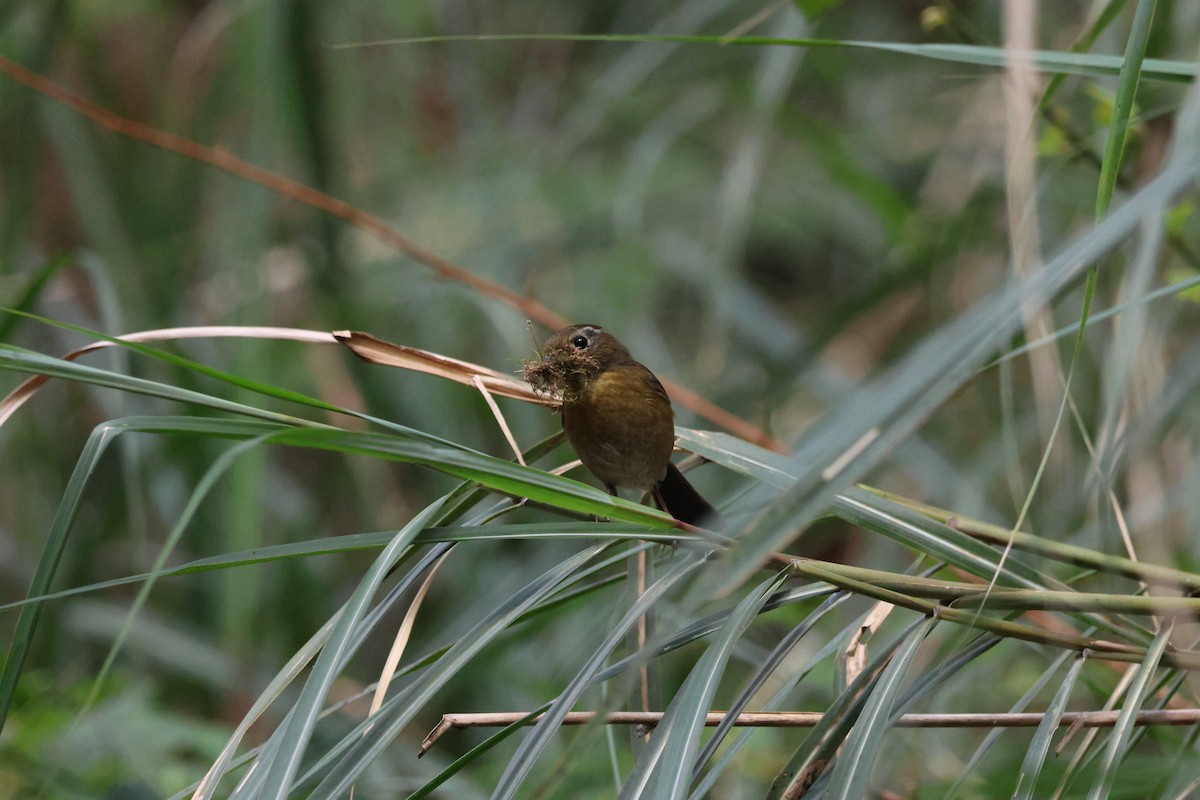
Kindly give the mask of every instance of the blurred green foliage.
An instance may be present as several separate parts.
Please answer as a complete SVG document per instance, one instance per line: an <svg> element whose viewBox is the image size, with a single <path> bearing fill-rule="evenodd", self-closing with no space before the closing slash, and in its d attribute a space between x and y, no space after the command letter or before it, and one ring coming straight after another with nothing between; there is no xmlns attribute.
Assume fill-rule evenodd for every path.
<svg viewBox="0 0 1200 800"><path fill-rule="evenodd" d="M819 433L823 415L1014 275L1013 254L1029 243L1047 261L1091 224L1117 77L1068 76L1032 128L1014 135L1036 153L1032 191L1016 210L1003 69L860 48L544 40L377 43L402 38L507 34L727 34L766 9L755 36L1003 46L1001 11L989 3L804 2L778 7L710 0L669 3L153 3L14 0L0 5L0 53L118 114L217 148L343 199L469 271L535 298L568 318L611 327L644 363L790 444ZM534 350L523 314L397 253L362 231L232 175L108 131L4 76L0 93L0 304L113 334L181 325L279 325L323 331L349 328L514 373ZM349 597L375 551L287 560L162 580L94 706L77 716L137 587L47 603L0 747L0 796L165 796L198 779L266 682ZM1124 554L1117 523L1132 526L1146 561L1185 568L1196 565L1196 304L1171 296L1142 308L1146 333L1122 360L1110 322L1090 331L1072 386L1083 427L1103 449L1095 467L1077 433L1060 434L1025 527L1105 553ZM262 448L240 458L193 519L171 563L336 535L400 528L457 480L413 465L301 448ZM873 483L969 517L1015 524L1045 445L1070 347L1065 337L1047 380L1023 358L980 373L870 476ZM206 365L377 416L504 458L509 449L482 397L456 383L362 364L344 351L282 342L201 339L167 347ZM203 413L185 404L64 382L51 384L0 430L0 604L23 600L58 502L91 429L116 416ZM199 436L125 436L92 477L55 586L79 586L146 571L198 482L228 443ZM528 622L457 676L369 777L365 796L405 796L485 735L452 733L415 768L409 753L440 711L530 709L555 696L627 598L616 589ZM459 638L475 618L578 550L577 542L501 539L463 544L437 576L410 649L423 654ZM984 734L907 731L890 739L880 786L909 797L942 797ZM1118 184L1118 204L1159 171L1189 82L1142 79ZM1006 710L1042 672L1049 648L1026 645L1019 665L988 655L976 666L989 676L950 683L933 703L946 710ZM904 572L912 553L833 518L816 524L793 552ZM114 348L86 363L291 414L288 404ZM1166 211L1168 242L1146 278L1153 287L1196 276L1200 239L1194 196ZM1117 797L1149 796L1170 760L1174 777L1197 767L1191 732L1143 741ZM802 737L772 730L713 796L761 796ZM1195 63L1200 20L1188 3L1158 2L1147 56ZM1088 3L1042 3L1033 22L1038 48L1065 52L1093 23ZM556 773L552 755L538 776L549 797L613 797L605 756ZM986 760L959 797L1007 797L1029 738L1014 732ZM78 334L8 314L0 318L0 341L55 356L87 341ZM813 607L769 611L733 655L734 670L748 668ZM1129 300L1136 265L1133 240L1100 271L1096 311ZM348 697L376 678L391 641L370 638L337 684ZM523 447L554 432L558 421L543 408L508 403L503 412ZM734 503L752 482L710 468L693 473L706 495ZM693 644L658 660L668 699L705 650ZM1118 4L1090 52L1122 54L1133 14ZM835 698L829 664L823 662L795 700L801 709L823 708ZM484 796L501 776L503 762L484 762L447 796ZM1078 321L1081 292L1074 289L1048 310L1043 333ZM1103 665L1088 673L1085 707L1100 707L1119 676ZM361 701L317 734L334 743L362 718ZM604 741L597 730L561 733L566 754ZM1055 782L1067 771L1049 760L1040 780ZM716 709L737 694L734 680L717 691ZM832 625L849 625L867 606L861 601ZM1087 588L1112 591L1117 579L1101 575ZM710 426L680 409L681 425ZM6 643L17 614L0 617ZM546 519L533 508L514 521Z"/></svg>

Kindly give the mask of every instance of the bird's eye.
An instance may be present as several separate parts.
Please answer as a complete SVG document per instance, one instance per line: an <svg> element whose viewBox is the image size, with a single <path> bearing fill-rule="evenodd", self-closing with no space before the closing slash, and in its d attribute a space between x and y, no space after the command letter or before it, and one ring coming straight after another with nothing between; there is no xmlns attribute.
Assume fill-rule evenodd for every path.
<svg viewBox="0 0 1200 800"><path fill-rule="evenodd" d="M587 337L580 335L576 335L570 339L572 345L579 349L583 349L587 347L589 343Z"/></svg>

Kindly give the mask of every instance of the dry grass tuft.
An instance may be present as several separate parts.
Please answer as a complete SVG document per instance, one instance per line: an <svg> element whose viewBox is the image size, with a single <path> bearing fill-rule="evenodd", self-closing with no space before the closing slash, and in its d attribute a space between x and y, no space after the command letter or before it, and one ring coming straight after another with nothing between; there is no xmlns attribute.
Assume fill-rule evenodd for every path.
<svg viewBox="0 0 1200 800"><path fill-rule="evenodd" d="M565 347L547 351L540 360L525 360L523 374L525 379L538 393L558 397L567 402L577 398L587 381L599 371L600 365L596 358L573 347Z"/></svg>

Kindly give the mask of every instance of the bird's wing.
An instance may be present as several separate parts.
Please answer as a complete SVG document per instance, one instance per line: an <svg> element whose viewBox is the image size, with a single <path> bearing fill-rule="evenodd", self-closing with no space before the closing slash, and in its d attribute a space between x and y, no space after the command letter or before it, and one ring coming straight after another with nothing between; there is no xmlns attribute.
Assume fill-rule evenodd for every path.
<svg viewBox="0 0 1200 800"><path fill-rule="evenodd" d="M648 385L665 400L670 401L668 394L659 380L647 367L639 364L643 373L643 377Z"/></svg>

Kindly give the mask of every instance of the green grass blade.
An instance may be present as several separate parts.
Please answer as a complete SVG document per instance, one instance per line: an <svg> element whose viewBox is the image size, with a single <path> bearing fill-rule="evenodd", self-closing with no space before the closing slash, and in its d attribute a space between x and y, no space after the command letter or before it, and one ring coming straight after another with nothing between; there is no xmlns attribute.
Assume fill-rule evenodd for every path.
<svg viewBox="0 0 1200 800"><path fill-rule="evenodd" d="M1080 36L1071 48L1071 52L1084 52L1092 46L1100 35L1115 21L1129 0L1109 0L1106 6L1099 13L1094 15L1088 27ZM1060 73L1053 76L1048 83L1039 101L1039 108L1044 109L1048 107L1050 102L1061 87L1067 77L1066 73Z"/></svg>
<svg viewBox="0 0 1200 800"><path fill-rule="evenodd" d="M25 311L33 305L53 277L63 268L73 263L73 259L65 255L60 255L49 259L31 276L15 301L11 303L13 310ZM9 314L0 319L0 341L10 339L22 319L17 315ZM6 310L1 305L0 310Z"/></svg>
<svg viewBox="0 0 1200 800"><path fill-rule="evenodd" d="M419 800L430 795L434 791L444 784L448 779L526 726L530 720L549 709L550 704L546 704L531 712L526 717L503 728L456 759L432 780L419 789L408 796L407 800Z"/></svg>
<svg viewBox="0 0 1200 800"><path fill-rule="evenodd" d="M1150 35L1150 28L1156 4L1155 0L1139 0L1134 17L1132 28L1121 64L1120 76L1102 162L1096 201L1096 218L1101 219L1108 213L1115 189L1129 130L1130 119L1137 87L1142 74L1146 50Z"/></svg>
<svg viewBox="0 0 1200 800"><path fill-rule="evenodd" d="M220 478L224 476L241 456L263 444L271 434L264 434L231 446L216 459L196 484L176 522L163 544L153 565L132 603L103 663L99 669L79 712L79 718L89 711L98 697L104 681L112 667L128 636L138 615L148 600L149 596L167 561L195 516L201 504Z"/></svg>
<svg viewBox="0 0 1200 800"><path fill-rule="evenodd" d="M0 344L0 369L36 375L44 375L190 404L258 419L292 425L317 425L309 421L159 382L125 375L47 356L5 344Z"/></svg>
<svg viewBox="0 0 1200 800"><path fill-rule="evenodd" d="M439 438L400 426L391 425L388 434L347 431L156 382L89 367L6 346L0 345L0 369L55 376L207 407L294 427L293 431L272 438L277 443L319 448L415 462L466 480L477 481L491 489L584 514L604 516L628 522L642 523L665 529L673 526L673 520L664 512L611 496L584 484L479 453Z"/></svg>
<svg viewBox="0 0 1200 800"><path fill-rule="evenodd" d="M272 439L278 443L417 463L464 480L475 481L496 491L578 513L603 516L623 522L645 524L664 529L673 527L675 521L665 512L615 497L579 482L457 446L448 446L415 432L407 435L310 428L294 428Z"/></svg>
<svg viewBox="0 0 1200 800"><path fill-rule="evenodd" d="M60 500L27 594L33 596L45 594L51 586L79 508L83 493L102 456L122 429L101 425L95 429L82 449L74 470ZM26 606L21 610L0 678L0 731L3 729L42 609L41 604Z"/></svg>

